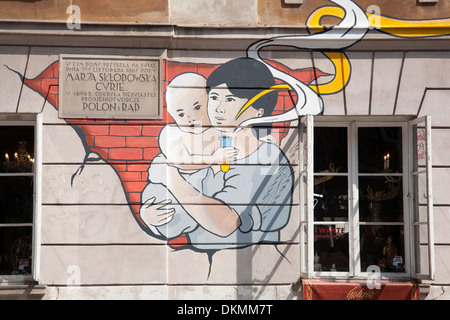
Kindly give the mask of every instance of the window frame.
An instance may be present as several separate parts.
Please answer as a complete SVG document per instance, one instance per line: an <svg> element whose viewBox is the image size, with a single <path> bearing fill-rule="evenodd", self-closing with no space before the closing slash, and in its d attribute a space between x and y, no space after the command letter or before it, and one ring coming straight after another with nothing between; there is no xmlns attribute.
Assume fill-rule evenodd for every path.
<svg viewBox="0 0 450 320"><path fill-rule="evenodd" d="M413 231L413 219L412 214L413 204L410 196L412 192L411 185L411 154L413 153L411 123L412 117L402 116L372 116L368 117L358 116L353 117L343 116L314 116L310 115L301 117L299 122L300 144L299 152L300 160L300 212L301 250L307 252L301 253L301 277L311 278L360 279L366 279L374 274L361 270L361 260L359 256L360 248L360 226L369 223L360 221L358 204L359 196L359 176L386 176L386 173L358 173L358 127L400 127L402 134L402 172L395 175L402 176L403 219L401 222L379 222L383 225L398 225L403 227L404 251L404 272L381 272L381 279L399 279L416 277L414 273L414 258L413 253L415 245ZM347 223L349 227L349 272L314 271L314 226L318 224L314 220L314 211L311 205L314 201L313 189L315 172L313 167L314 143L314 127L347 127L347 155L348 173L334 174L338 176L348 176L348 210L349 214ZM428 260L430 272L434 274L434 259L433 250L430 248L430 255ZM432 225L432 212L428 212L428 223ZM432 249L434 245L431 233L428 244ZM431 138L428 133L427 140L431 151ZM306 131L307 137L302 140L301 133ZM431 157L427 169L431 170ZM303 159L306 153L308 159ZM325 221L321 224L331 224ZM422 274L422 279L428 278ZM307 193L303 196L303 189ZM431 171L429 173L431 180Z"/></svg>
<svg viewBox="0 0 450 320"><path fill-rule="evenodd" d="M13 227L20 226L32 228L32 262L30 275L0 275L0 281L6 284L24 283L26 281L39 281L40 250L41 236L41 224L42 186L42 114L38 114L8 115L2 114L0 120L0 126L30 126L34 127L34 169L32 172L16 173L0 173L0 177L10 176L21 177L33 177L33 216L31 222L21 223L2 223L0 227Z"/></svg>
<svg viewBox="0 0 450 320"><path fill-rule="evenodd" d="M434 243L434 228L433 205L432 170L432 165L431 118L430 114L413 120L408 123L409 127L409 145L412 149L410 155L409 161L410 175L409 188L412 192L414 189L414 176L426 173L426 222L415 221L415 217L416 211L420 211L420 203L418 203L416 208L414 202L418 197L410 192L408 195L411 206L411 229L416 227L425 225L427 229L428 271L427 273L422 273L418 271L417 260L421 261L421 257L413 256L411 261L412 273L412 278L423 280L435 280ZM413 126L417 126L422 123L425 134L425 170L420 170L414 171L415 164L419 166L415 161L419 161L416 157L418 148L416 139L415 141ZM414 230L412 230L410 241L415 244L415 249L420 248L420 239L414 238Z"/></svg>

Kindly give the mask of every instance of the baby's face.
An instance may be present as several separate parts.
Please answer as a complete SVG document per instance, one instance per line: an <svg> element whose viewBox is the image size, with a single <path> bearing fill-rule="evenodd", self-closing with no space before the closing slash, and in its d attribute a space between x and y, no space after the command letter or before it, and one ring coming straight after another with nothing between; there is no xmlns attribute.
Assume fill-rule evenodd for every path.
<svg viewBox="0 0 450 320"><path fill-rule="evenodd" d="M168 111L181 130L189 132L194 132L195 129L201 127L206 127L210 125L210 123L207 112L207 103L208 97L204 88L178 88L170 92L171 98L168 102Z"/></svg>

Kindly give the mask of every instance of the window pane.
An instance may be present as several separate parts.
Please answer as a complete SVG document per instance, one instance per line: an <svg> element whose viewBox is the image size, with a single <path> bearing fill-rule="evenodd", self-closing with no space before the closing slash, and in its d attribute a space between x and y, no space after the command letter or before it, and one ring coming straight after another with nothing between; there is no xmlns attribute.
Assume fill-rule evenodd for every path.
<svg viewBox="0 0 450 320"><path fill-rule="evenodd" d="M365 222L403 222L403 201L402 178L393 176L389 177L377 177L359 177L359 200L360 206L359 211L360 217L360 221Z"/></svg>
<svg viewBox="0 0 450 320"><path fill-rule="evenodd" d="M361 271L366 272L367 268L372 265L375 265L379 266L382 272L405 272L404 265L405 261L404 244L404 231L403 226L369 225L360 226L361 248Z"/></svg>
<svg viewBox="0 0 450 320"><path fill-rule="evenodd" d="M19 274L30 274L31 270L32 244L31 246L32 232L32 227L0 227L0 274L4 275Z"/></svg>
<svg viewBox="0 0 450 320"><path fill-rule="evenodd" d="M415 150L413 166L412 170L417 171L426 167L426 163L427 155L429 151L427 147L427 139L426 141L427 133L426 128L420 127L414 124L413 129L413 134Z"/></svg>
<svg viewBox="0 0 450 320"><path fill-rule="evenodd" d="M326 170L338 172L348 172L347 163L347 127L314 127L314 172L321 172Z"/></svg>
<svg viewBox="0 0 450 320"><path fill-rule="evenodd" d="M358 130L358 158L359 172L364 173L399 172L402 172L402 129L399 127L360 127Z"/></svg>
<svg viewBox="0 0 450 320"><path fill-rule="evenodd" d="M420 275L426 275L430 274L430 259L429 226L427 189L426 182L427 179L426 174L426 170L412 176L413 184L413 223L414 245L413 249L414 265L414 273Z"/></svg>
<svg viewBox="0 0 450 320"><path fill-rule="evenodd" d="M427 181L428 179L426 170L421 172L416 174L415 173L412 177L413 183L413 198L415 206L426 206L428 201L428 194ZM420 220L415 220L418 221Z"/></svg>
<svg viewBox="0 0 450 320"><path fill-rule="evenodd" d="M34 126L0 126L0 172L33 172L34 156Z"/></svg>
<svg viewBox="0 0 450 320"><path fill-rule="evenodd" d="M314 271L342 271L349 272L349 239L348 235L349 229L348 224L337 224L333 225L314 225L314 244L315 262Z"/></svg>
<svg viewBox="0 0 450 320"><path fill-rule="evenodd" d="M33 177L19 177L5 176L0 178L0 223L31 223L33 220Z"/></svg>
<svg viewBox="0 0 450 320"><path fill-rule="evenodd" d="M314 193L323 197L315 197L314 216L314 221L348 221L348 182L347 177L337 176L315 176L315 180Z"/></svg>
<svg viewBox="0 0 450 320"><path fill-rule="evenodd" d="M307 274L308 272L308 240L307 242L308 236L308 226L306 223L300 225L301 230L301 237L300 235L301 243L300 255L301 262L300 267L301 265L301 273L303 274Z"/></svg>

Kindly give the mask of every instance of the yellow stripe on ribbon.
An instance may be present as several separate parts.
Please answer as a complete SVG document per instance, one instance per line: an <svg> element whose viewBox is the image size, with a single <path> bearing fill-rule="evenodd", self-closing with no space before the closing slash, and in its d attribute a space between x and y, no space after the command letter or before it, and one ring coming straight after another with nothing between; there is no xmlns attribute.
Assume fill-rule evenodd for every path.
<svg viewBox="0 0 450 320"><path fill-rule="evenodd" d="M379 30L396 36L408 38L427 37L450 35L450 18L427 20L409 20L393 18L370 13L366 13L369 19L369 24Z"/></svg>
<svg viewBox="0 0 450 320"><path fill-rule="evenodd" d="M351 66L348 58L344 52L322 52L332 63L335 69L335 75L333 79L329 82L324 84L309 85L316 93L321 94L331 94L336 93L342 90L347 84L350 79L351 70Z"/></svg>
<svg viewBox="0 0 450 320"><path fill-rule="evenodd" d="M280 85L275 85L266 90L263 91L258 94L252 98L245 104L244 105L237 114L235 119L238 119L241 115L247 109L257 100L268 93L273 91L282 90L286 90L288 91L293 89L288 85L284 84L278 84Z"/></svg>
<svg viewBox="0 0 450 320"><path fill-rule="evenodd" d="M320 32L325 30L325 29L320 22L323 17L328 16L335 17L341 19L343 19L345 15L345 11L342 7L332 6L325 6L319 8L312 12L308 18L307 17L306 25L310 33L315 33Z"/></svg>
<svg viewBox="0 0 450 320"><path fill-rule="evenodd" d="M446 18L430 20L409 20L392 18L372 13L366 13L369 23L369 25L380 31L396 36L408 38L427 37L435 36L450 35L450 18ZM328 83L317 85L311 85L309 86L319 94L332 94L340 91L346 86L350 78L351 70L351 65L345 53L341 52L322 52L333 64L335 68L335 77ZM334 6L325 6L317 9L308 17L306 23L309 33L315 33L325 31L324 27L321 23L321 19L328 16L340 19L344 19L345 11L342 7Z"/></svg>
<svg viewBox="0 0 450 320"><path fill-rule="evenodd" d="M412 20L393 18L373 13L366 12L369 21L369 25L379 30L396 36L408 38L450 35L450 18L433 19L425 20ZM321 19L327 16L343 19L345 15L345 11L342 7L334 6L325 6L317 9L309 16L306 22L306 25L310 33L320 32L325 30L321 23Z"/></svg>

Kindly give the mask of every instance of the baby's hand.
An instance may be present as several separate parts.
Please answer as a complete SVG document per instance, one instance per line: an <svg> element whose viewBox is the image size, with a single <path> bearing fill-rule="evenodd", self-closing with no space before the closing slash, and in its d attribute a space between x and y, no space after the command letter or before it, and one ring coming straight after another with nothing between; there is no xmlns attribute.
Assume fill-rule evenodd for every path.
<svg viewBox="0 0 450 320"><path fill-rule="evenodd" d="M218 164L226 162L231 162L236 160L237 159L238 149L234 147L226 147L224 148L220 148L216 149L212 155L213 159L216 164Z"/></svg>

